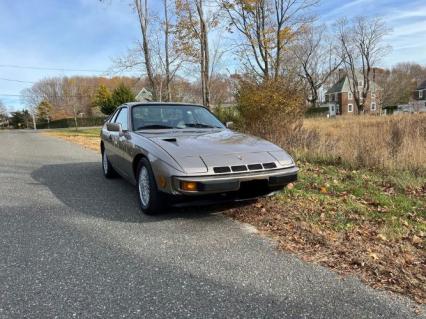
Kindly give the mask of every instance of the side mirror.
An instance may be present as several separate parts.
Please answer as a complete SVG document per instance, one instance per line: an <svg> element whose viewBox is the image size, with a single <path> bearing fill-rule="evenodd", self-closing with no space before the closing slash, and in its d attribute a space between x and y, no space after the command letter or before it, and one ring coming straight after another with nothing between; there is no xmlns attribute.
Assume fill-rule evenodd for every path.
<svg viewBox="0 0 426 319"><path fill-rule="evenodd" d="M225 125L228 129L233 129L234 127L234 123L232 122L226 122Z"/></svg>
<svg viewBox="0 0 426 319"><path fill-rule="evenodd" d="M107 123L106 126L107 130L111 132L122 132L121 124L119 123Z"/></svg>

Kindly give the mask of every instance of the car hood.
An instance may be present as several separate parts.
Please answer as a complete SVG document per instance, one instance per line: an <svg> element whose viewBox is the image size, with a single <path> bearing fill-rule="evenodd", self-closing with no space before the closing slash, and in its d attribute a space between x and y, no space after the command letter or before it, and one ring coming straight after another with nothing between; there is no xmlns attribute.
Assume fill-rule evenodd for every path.
<svg viewBox="0 0 426 319"><path fill-rule="evenodd" d="M283 152L281 148L263 139L229 130L192 131L157 134L142 134L170 154L183 169L188 173L205 173L213 171L213 167L224 166L243 165L276 162L277 158L272 155L278 152Z"/></svg>

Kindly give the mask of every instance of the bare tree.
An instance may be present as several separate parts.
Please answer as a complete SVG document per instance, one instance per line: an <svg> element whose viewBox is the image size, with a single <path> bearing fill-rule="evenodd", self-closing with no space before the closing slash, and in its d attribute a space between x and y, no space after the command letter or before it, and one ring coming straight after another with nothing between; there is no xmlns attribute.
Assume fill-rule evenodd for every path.
<svg viewBox="0 0 426 319"><path fill-rule="evenodd" d="M210 70L210 56L208 35L209 33L209 27L213 27L217 24L217 20L215 16L211 15L209 20L205 14L205 0L176 0L176 6L178 18L177 31L179 35L180 45L181 52L182 52L187 56L197 59L200 66L200 72L202 96L203 106L210 107L210 92L209 88Z"/></svg>
<svg viewBox="0 0 426 319"><path fill-rule="evenodd" d="M231 26L238 31L245 41L244 45L241 49L245 61L244 65L258 76L265 80L272 78L277 79L283 67L283 59L286 46L300 33L303 32L304 25L312 19L305 14L307 10L318 2L317 0L255 0L251 1L241 0L220 0L222 7L226 13Z"/></svg>
<svg viewBox="0 0 426 319"><path fill-rule="evenodd" d="M113 60L113 70L123 71L130 70L139 70L147 76L150 89L154 100L171 100L172 85L175 75L184 63L182 56L176 48L175 26L174 23L175 15L173 11L174 7L170 5L170 0L162 0L162 12L158 14L151 12L149 0L132 0L132 6L137 14L141 33L141 40L123 56L118 57Z"/></svg>
<svg viewBox="0 0 426 319"><path fill-rule="evenodd" d="M0 117L5 117L7 113L6 107L5 106L1 100L0 101Z"/></svg>
<svg viewBox="0 0 426 319"><path fill-rule="evenodd" d="M36 120L37 107L41 101L40 97L37 93L33 88L26 88L21 91L21 98L26 105L29 113L32 118L33 124L33 129L35 130L37 129Z"/></svg>
<svg viewBox="0 0 426 319"><path fill-rule="evenodd" d="M318 91L328 80L333 73L340 67L343 61L341 57L336 52L336 45L329 36L325 25L317 26L317 27L310 25L306 30L299 38L295 45L291 46L291 51L294 56L299 67L300 68L299 75L304 81L308 88L307 100L313 108L315 107L319 98Z"/></svg>
<svg viewBox="0 0 426 319"><path fill-rule="evenodd" d="M346 71L349 76L350 88L357 107L358 114L363 113L366 99L370 90L370 82L373 68L378 62L389 50L389 46L385 45L383 41L385 36L391 31L381 18L377 18L357 17L350 22L345 18L338 21L336 25L336 32L341 52L342 57Z"/></svg>
<svg viewBox="0 0 426 319"><path fill-rule="evenodd" d="M148 23L149 19L148 4L148 0L134 0L134 7L137 13L142 37L142 45L141 45L143 53L145 67L150 84L152 89L153 99L157 101L157 89L156 82L154 76L151 56L151 52L149 44L148 35Z"/></svg>

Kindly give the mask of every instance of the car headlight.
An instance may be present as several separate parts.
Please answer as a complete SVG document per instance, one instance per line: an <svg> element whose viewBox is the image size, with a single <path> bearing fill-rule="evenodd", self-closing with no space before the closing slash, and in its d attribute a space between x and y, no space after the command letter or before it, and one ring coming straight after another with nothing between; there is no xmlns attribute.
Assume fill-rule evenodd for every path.
<svg viewBox="0 0 426 319"><path fill-rule="evenodd" d="M290 167L295 165L293 158L288 154L285 151L281 150L282 151L277 151L269 152L269 154L275 158L280 164L281 165L285 167Z"/></svg>

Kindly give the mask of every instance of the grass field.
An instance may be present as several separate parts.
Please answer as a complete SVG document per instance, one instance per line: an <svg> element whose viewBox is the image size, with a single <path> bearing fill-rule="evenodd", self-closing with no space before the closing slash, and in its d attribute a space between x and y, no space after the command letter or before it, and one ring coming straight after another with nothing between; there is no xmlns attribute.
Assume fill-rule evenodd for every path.
<svg viewBox="0 0 426 319"><path fill-rule="evenodd" d="M310 161L315 161L342 164L355 168L371 168L383 170L406 170L418 175L426 176L426 114L402 114L404 115L382 117L374 116L359 116L331 118L318 118L306 119L296 142L289 145L299 158L304 158Z"/></svg>
<svg viewBox="0 0 426 319"><path fill-rule="evenodd" d="M304 128L316 132L316 144L305 143L303 149L297 144L296 156L300 170L299 181L272 198L263 199L251 205L229 209L225 214L240 221L252 224L265 234L275 239L281 249L298 254L303 259L325 265L343 273L355 274L373 287L383 288L407 295L420 303L426 303L426 179L424 174L426 165L424 131L426 117L368 117L362 118L354 117L338 119L310 119L305 121ZM78 129L53 130L45 133L74 142L99 151L99 129ZM377 156L386 158L381 162L374 160ZM387 137L393 130L397 137ZM395 146L391 139L397 139Z"/></svg>

